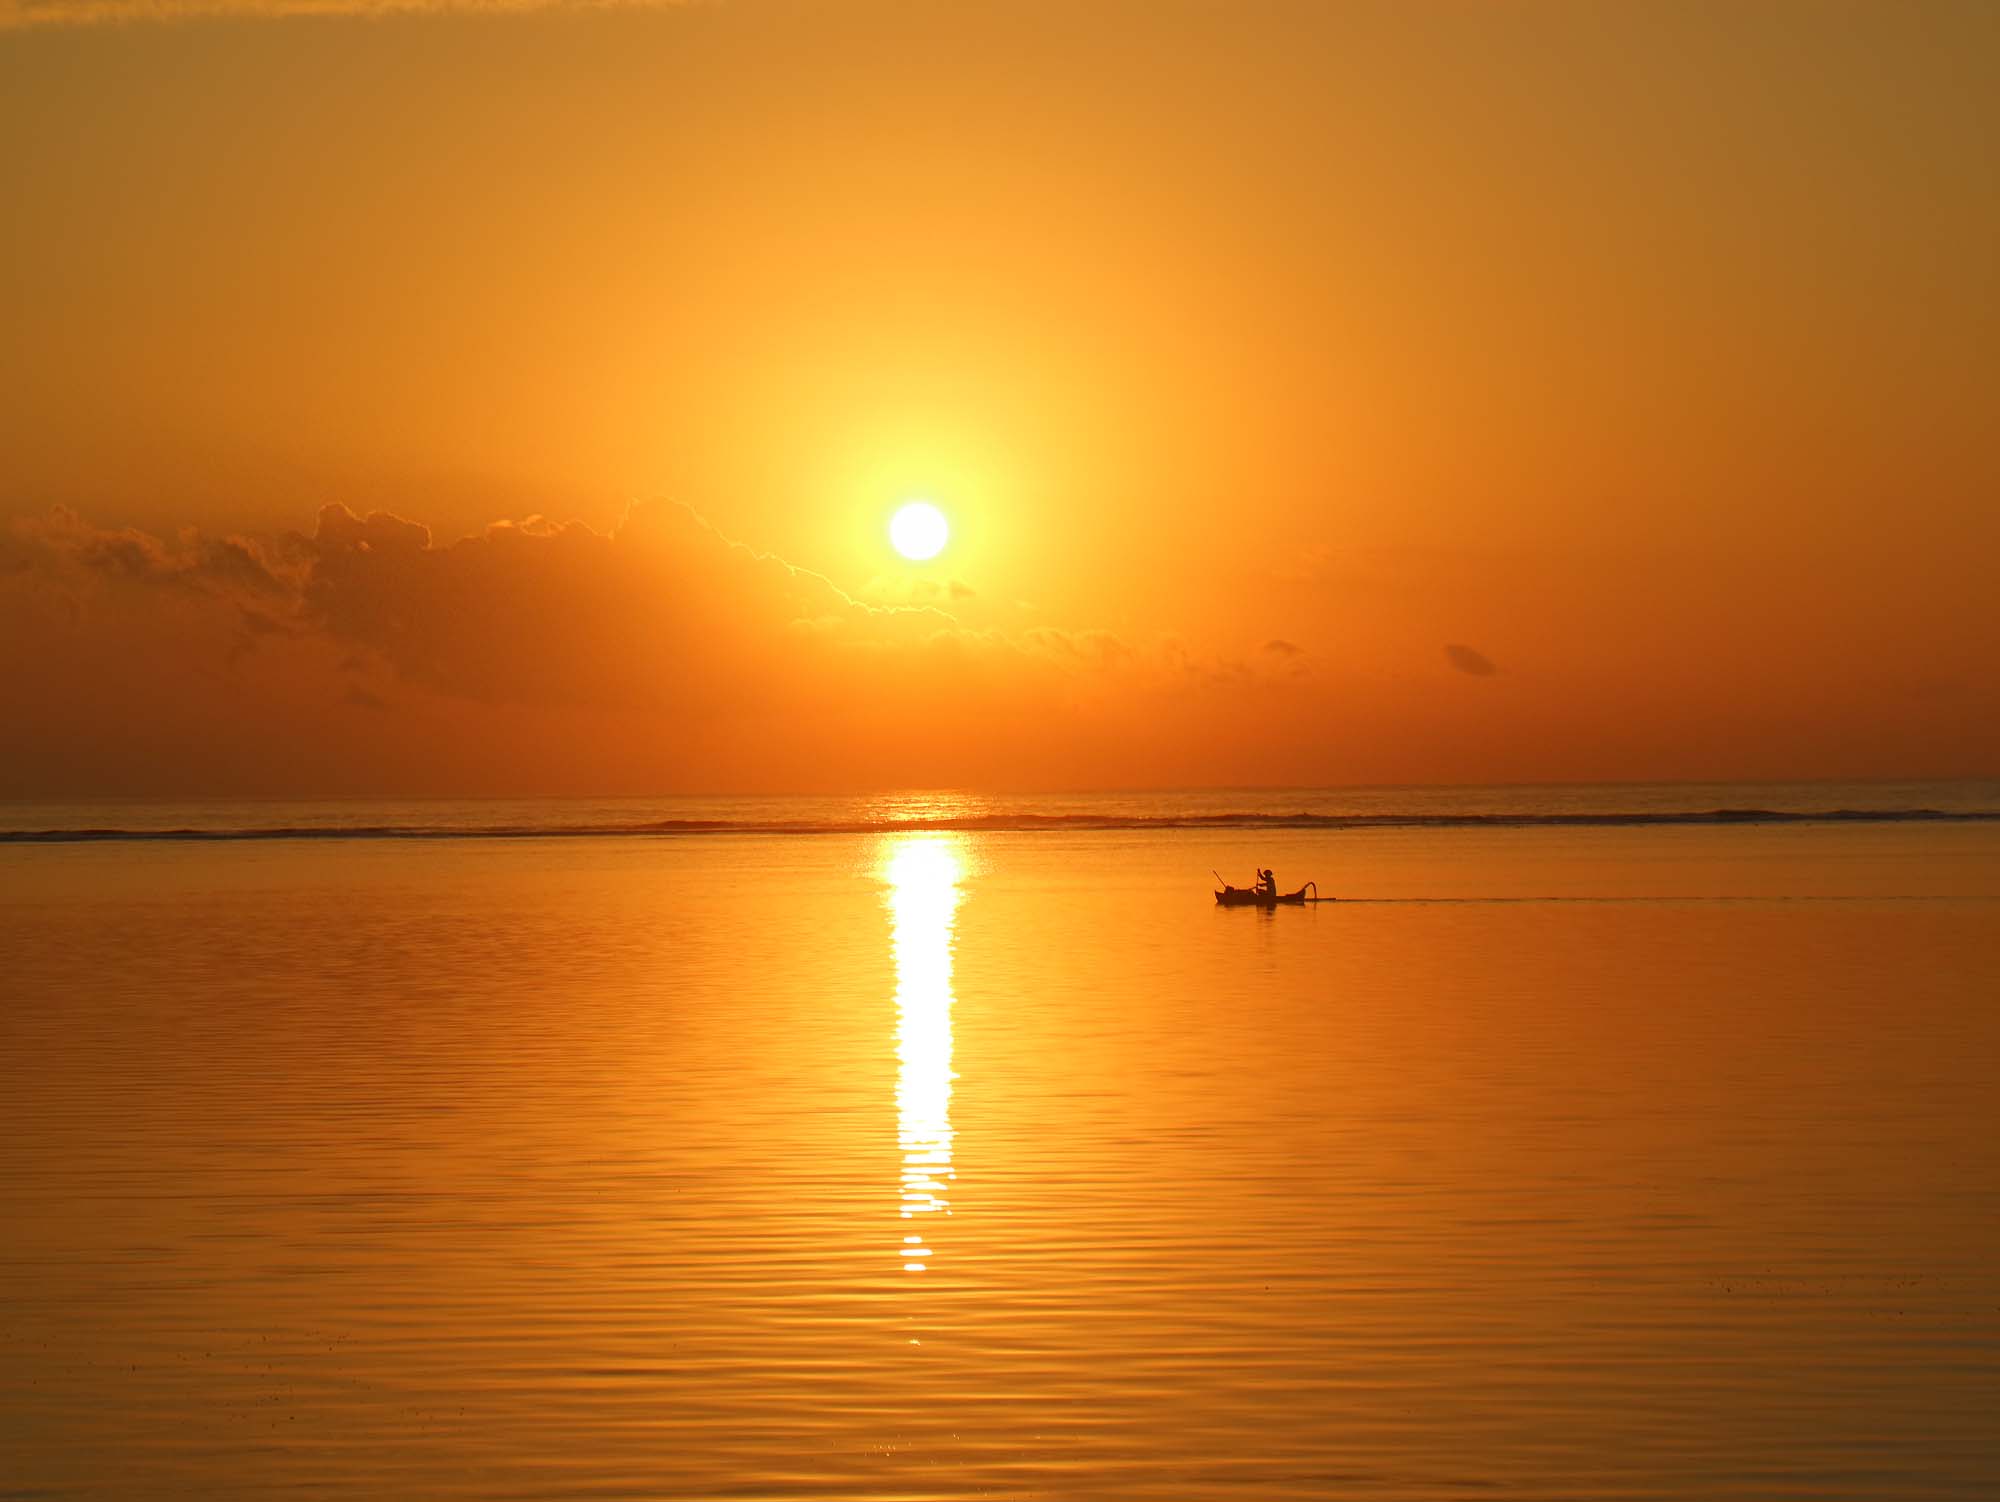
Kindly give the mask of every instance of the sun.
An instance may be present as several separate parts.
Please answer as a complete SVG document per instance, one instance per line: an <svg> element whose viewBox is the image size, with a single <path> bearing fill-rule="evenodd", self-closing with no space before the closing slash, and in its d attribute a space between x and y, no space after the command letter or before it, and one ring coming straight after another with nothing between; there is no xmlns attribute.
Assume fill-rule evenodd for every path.
<svg viewBox="0 0 2000 1502"><path fill-rule="evenodd" d="M898 509L889 523L889 538L896 551L910 561L925 561L935 557L945 546L949 538L949 524L943 513L929 501L912 501Z"/></svg>

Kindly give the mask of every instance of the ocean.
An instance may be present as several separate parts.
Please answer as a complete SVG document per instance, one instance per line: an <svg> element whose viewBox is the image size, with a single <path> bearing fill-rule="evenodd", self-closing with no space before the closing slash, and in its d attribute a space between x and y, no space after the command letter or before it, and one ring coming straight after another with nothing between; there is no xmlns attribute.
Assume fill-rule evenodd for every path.
<svg viewBox="0 0 2000 1502"><path fill-rule="evenodd" d="M1233 791L991 798L941 792L838 799L0 805L0 1497L920 1499L1987 1499L2000 1490L2000 788L2000 783ZM1263 867L1338 901L1274 910L1218 908L1210 893Z"/></svg>

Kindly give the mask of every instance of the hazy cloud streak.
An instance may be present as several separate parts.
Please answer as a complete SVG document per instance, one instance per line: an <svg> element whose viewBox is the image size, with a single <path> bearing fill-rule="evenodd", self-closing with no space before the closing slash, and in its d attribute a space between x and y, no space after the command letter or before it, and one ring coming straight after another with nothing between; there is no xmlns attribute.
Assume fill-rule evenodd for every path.
<svg viewBox="0 0 2000 1502"><path fill-rule="evenodd" d="M408 14L482 14L507 15L559 10L603 10L679 8L701 0L0 0L0 29L140 23L169 23L215 17L270 19L299 16L380 18Z"/></svg>

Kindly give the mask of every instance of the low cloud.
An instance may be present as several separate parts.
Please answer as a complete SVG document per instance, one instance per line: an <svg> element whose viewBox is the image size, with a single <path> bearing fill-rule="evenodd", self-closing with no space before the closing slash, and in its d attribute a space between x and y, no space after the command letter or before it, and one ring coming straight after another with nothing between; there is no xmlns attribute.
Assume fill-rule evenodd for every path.
<svg viewBox="0 0 2000 1502"><path fill-rule="evenodd" d="M1476 649L1463 644L1452 643L1444 646L1443 651L1450 664L1460 672L1477 677L1489 677L1500 672L1496 664Z"/></svg>
<svg viewBox="0 0 2000 1502"><path fill-rule="evenodd" d="M425 525L384 511L361 514L335 503L322 508L310 533L212 539L188 529L169 540L134 530L101 530L65 508L15 523L0 539L0 580L69 616L178 608L211 617L237 656L270 642L313 637L339 646L341 670L383 669L415 687L474 701L654 708L768 701L834 677L850 690L888 672L913 673L942 653L1092 670L1138 662L1139 653L1109 633L1038 628L1014 635L969 630L939 604L971 594L955 581L938 581L895 603L856 598L820 575L732 540L685 506L643 502L609 532L536 518L493 524L477 535L439 543Z"/></svg>
<svg viewBox="0 0 2000 1502"><path fill-rule="evenodd" d="M1044 782L1063 775L1120 776L1137 725L1193 760L1220 696L1251 692L1295 671L1299 648L1275 642L1249 664L1198 656L1173 643L1140 645L1099 629L973 630L944 608L958 592L946 581L921 604L858 600L824 577L730 539L686 506L635 504L611 531L533 518L446 542L407 517L326 505L309 530L254 537L101 529L66 509L15 522L0 537L0 630L31 648L0 664L0 693L31 708L0 752L0 768L22 789L102 784L114 792L184 786L320 791L352 785L521 788L832 783Z"/></svg>
<svg viewBox="0 0 2000 1502"><path fill-rule="evenodd" d="M975 597L977 592L972 586L957 578L941 579L904 575L877 575L868 580L858 593L859 598L871 604L894 606L928 606L943 609Z"/></svg>
<svg viewBox="0 0 2000 1502"><path fill-rule="evenodd" d="M0 539L0 574L46 571L52 561L66 565L80 575L201 592L220 597L239 597L247 603L281 601L295 593L299 567L305 555L295 549L296 538L287 538L274 546L236 535L208 539L193 529L185 529L174 539L163 539L134 529L106 530L91 525L70 508L57 506L43 516L17 520Z"/></svg>

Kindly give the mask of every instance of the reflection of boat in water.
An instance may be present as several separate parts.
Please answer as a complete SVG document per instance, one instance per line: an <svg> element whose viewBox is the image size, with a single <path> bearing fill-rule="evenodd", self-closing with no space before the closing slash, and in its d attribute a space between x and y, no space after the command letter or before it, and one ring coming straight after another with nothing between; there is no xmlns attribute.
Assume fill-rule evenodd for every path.
<svg viewBox="0 0 2000 1502"><path fill-rule="evenodd" d="M1296 891L1287 894L1267 893L1254 888L1239 888L1226 884L1214 894L1218 905L1273 907L1280 905L1303 905L1310 902L1333 901L1338 899L1318 896L1315 882L1309 881Z"/></svg>

